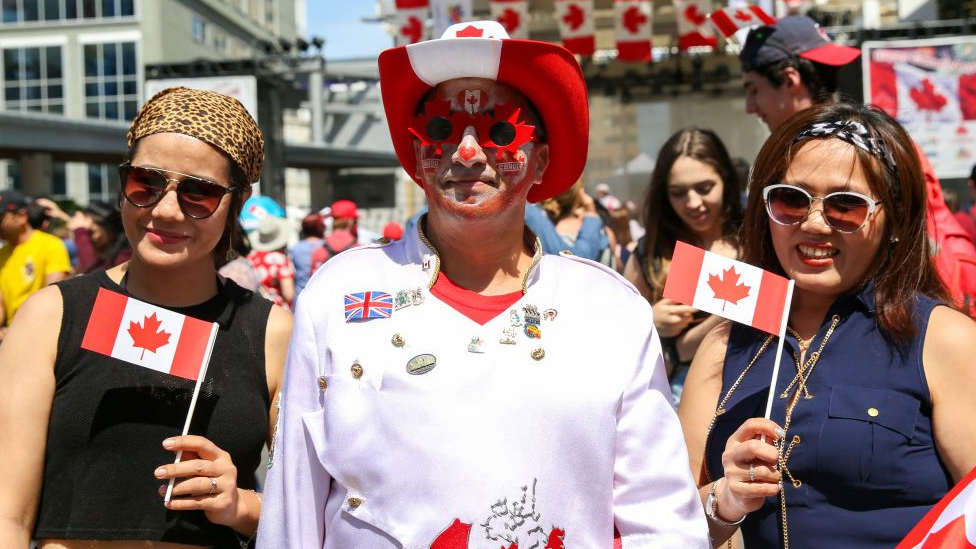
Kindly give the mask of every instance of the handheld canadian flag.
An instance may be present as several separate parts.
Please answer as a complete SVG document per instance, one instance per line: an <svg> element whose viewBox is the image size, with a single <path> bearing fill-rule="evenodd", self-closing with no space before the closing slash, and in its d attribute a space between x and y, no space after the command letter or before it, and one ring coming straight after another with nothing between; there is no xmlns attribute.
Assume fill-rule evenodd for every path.
<svg viewBox="0 0 976 549"><path fill-rule="evenodd" d="M150 369L196 381L182 435L187 436L202 382L206 373L219 325L190 317L100 288L81 344L82 348ZM168 486L164 501L169 502L175 480L173 477ZM182 459L181 449L175 459L176 464Z"/></svg>
<svg viewBox="0 0 976 549"><path fill-rule="evenodd" d="M417 43L427 38L426 21L429 15L429 5L428 0L395 0L396 10L396 31L395 42L397 46L401 45Z"/></svg>
<svg viewBox="0 0 976 549"><path fill-rule="evenodd" d="M595 51L595 27L593 19L593 0L555 0L556 16L563 45L570 52L584 56L592 56Z"/></svg>
<svg viewBox="0 0 976 549"><path fill-rule="evenodd" d="M98 293L82 342L82 348L164 373L192 380L198 380L205 371L216 329L215 324L176 313L102 288Z"/></svg>
<svg viewBox="0 0 976 549"><path fill-rule="evenodd" d="M618 60L625 61L651 61L653 13L651 0L615 0L614 4L616 17L615 26L617 40Z"/></svg>
<svg viewBox="0 0 976 549"><path fill-rule="evenodd" d="M713 24L726 39L741 29L763 24L764 25L775 25L775 19L770 16L757 5L751 5L744 7L727 7L711 14L709 18Z"/></svg>
<svg viewBox="0 0 976 549"><path fill-rule="evenodd" d="M927 513L899 544L895 549L976 549L976 482L976 468L974 468Z"/></svg>
<svg viewBox="0 0 976 549"><path fill-rule="evenodd" d="M694 47L704 46L714 48L717 44L717 39L708 24L708 15L712 9L712 0L673 0L679 35L679 47L682 51Z"/></svg>
<svg viewBox="0 0 976 549"><path fill-rule="evenodd" d="M779 336L770 387L776 387L793 288L793 281L751 265L728 258L679 241L675 246L663 296L699 309ZM770 390L767 399L765 418L770 418L775 391Z"/></svg>
<svg viewBox="0 0 976 549"><path fill-rule="evenodd" d="M491 17L501 23L511 38L516 39L529 39L528 0L491 0Z"/></svg>

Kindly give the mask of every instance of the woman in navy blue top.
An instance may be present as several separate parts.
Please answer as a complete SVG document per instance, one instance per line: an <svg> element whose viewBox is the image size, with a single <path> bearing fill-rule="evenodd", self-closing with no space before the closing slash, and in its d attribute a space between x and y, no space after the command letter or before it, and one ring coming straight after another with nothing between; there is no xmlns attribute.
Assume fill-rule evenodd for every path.
<svg viewBox="0 0 976 549"><path fill-rule="evenodd" d="M976 353L976 323L947 305L952 301L929 260L931 248L925 232L925 192L917 152L905 131L885 113L856 104L820 105L798 113L774 132L757 157L745 219L743 244L745 261L796 281L771 420L763 419L777 338L742 325L723 324L708 334L692 364L679 412L715 545L723 544L740 526L748 549L776 547L893 548L934 504L976 464L976 427L970 419L976 414L976 371L970 366Z"/></svg>

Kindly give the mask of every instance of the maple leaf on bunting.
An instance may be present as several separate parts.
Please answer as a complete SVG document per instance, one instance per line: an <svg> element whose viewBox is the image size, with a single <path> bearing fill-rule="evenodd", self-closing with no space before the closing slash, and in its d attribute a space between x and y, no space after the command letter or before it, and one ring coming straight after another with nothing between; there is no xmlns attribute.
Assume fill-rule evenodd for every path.
<svg viewBox="0 0 976 549"><path fill-rule="evenodd" d="M583 10L575 4L568 5L568 10L566 14L563 18L563 21L574 31L580 28L585 21L585 14Z"/></svg>
<svg viewBox="0 0 976 549"><path fill-rule="evenodd" d="M700 26L704 24L706 20L706 16L698 11L698 6L693 4L687 7L684 11L685 18L697 26Z"/></svg>
<svg viewBox="0 0 976 549"><path fill-rule="evenodd" d="M498 22L503 25L508 33L513 33L521 25L520 16L518 12L510 8L506 8L502 14L502 15L497 18Z"/></svg>
<svg viewBox="0 0 976 549"><path fill-rule="evenodd" d="M746 22L750 21L753 19L752 15L745 11L737 9L735 13L735 18L741 21Z"/></svg>
<svg viewBox="0 0 976 549"><path fill-rule="evenodd" d="M626 10L623 17L623 26L628 29L631 34L637 34L642 26L648 21L647 16L642 13L638 7L634 6Z"/></svg>
<svg viewBox="0 0 976 549"><path fill-rule="evenodd" d="M733 266L723 271L721 279L718 275L713 274L709 274L708 280L708 284L714 293L716 299L724 301L722 309L724 312L725 304L730 303L735 304L740 300L749 295L750 287L739 282L739 274L734 270Z"/></svg>
<svg viewBox="0 0 976 549"><path fill-rule="evenodd" d="M133 340L133 347L144 349L140 356L140 361L144 356L145 351L150 351L154 353L161 347L169 343L170 333L160 330L159 329L162 323L154 314L145 317L141 326L138 322L131 321L128 330L129 335Z"/></svg>
<svg viewBox="0 0 976 549"><path fill-rule="evenodd" d="M418 43L423 35L422 24L420 20L415 16L410 16L407 20L407 24L401 27L400 31L403 36L409 39L410 43Z"/></svg>

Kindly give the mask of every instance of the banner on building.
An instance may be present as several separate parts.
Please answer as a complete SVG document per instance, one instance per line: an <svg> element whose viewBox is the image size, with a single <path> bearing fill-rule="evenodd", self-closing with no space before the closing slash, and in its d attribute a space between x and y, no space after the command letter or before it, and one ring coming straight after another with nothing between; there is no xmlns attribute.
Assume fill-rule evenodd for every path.
<svg viewBox="0 0 976 549"><path fill-rule="evenodd" d="M395 37L396 46L416 43L428 39L426 22L429 16L430 5L427 0L396 0Z"/></svg>
<svg viewBox="0 0 976 549"><path fill-rule="evenodd" d="M584 56L592 56L595 50L595 26L593 18L593 0L555 0L555 6L556 16L563 44L570 52Z"/></svg>
<svg viewBox="0 0 976 549"><path fill-rule="evenodd" d="M522 39L529 39L529 4L528 0L491 0L491 17L501 23L511 38Z"/></svg>
<svg viewBox="0 0 976 549"><path fill-rule="evenodd" d="M436 38L441 37L446 29L452 25L458 23L472 20L472 0L430 0L430 6L432 14L433 26L432 36Z"/></svg>
<svg viewBox="0 0 976 549"><path fill-rule="evenodd" d="M715 47L717 43L717 38L708 23L708 14L712 12L713 8L712 0L673 0L679 36L679 47L682 51L694 47Z"/></svg>
<svg viewBox="0 0 976 549"><path fill-rule="evenodd" d="M976 36L864 43L862 57L864 80L863 84L865 101L876 105L898 120L926 154L939 178L967 178L976 160Z"/></svg>
<svg viewBox="0 0 976 549"><path fill-rule="evenodd" d="M651 61L651 56L653 16L653 6L651 0L615 0L615 25L618 59L624 61Z"/></svg>

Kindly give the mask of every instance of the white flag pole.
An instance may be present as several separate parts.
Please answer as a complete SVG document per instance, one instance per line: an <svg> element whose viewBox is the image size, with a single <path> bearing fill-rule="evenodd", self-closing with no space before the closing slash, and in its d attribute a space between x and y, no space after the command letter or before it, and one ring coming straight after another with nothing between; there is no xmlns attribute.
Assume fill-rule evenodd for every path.
<svg viewBox="0 0 976 549"><path fill-rule="evenodd" d="M775 398L779 369L791 304L792 295L794 287L794 281L789 279L779 333L779 337L771 379L769 392L766 405L765 414L765 419L770 419L772 407Z"/></svg>
<svg viewBox="0 0 976 549"><path fill-rule="evenodd" d="M196 382L182 433L182 436L187 436L202 383L206 375L213 348L219 327L218 323L213 322L211 331L207 347ZM176 478L174 477L169 480L164 500L164 503L169 503L172 497L172 493ZM182 450L178 450L174 463L180 463L182 456Z"/></svg>

